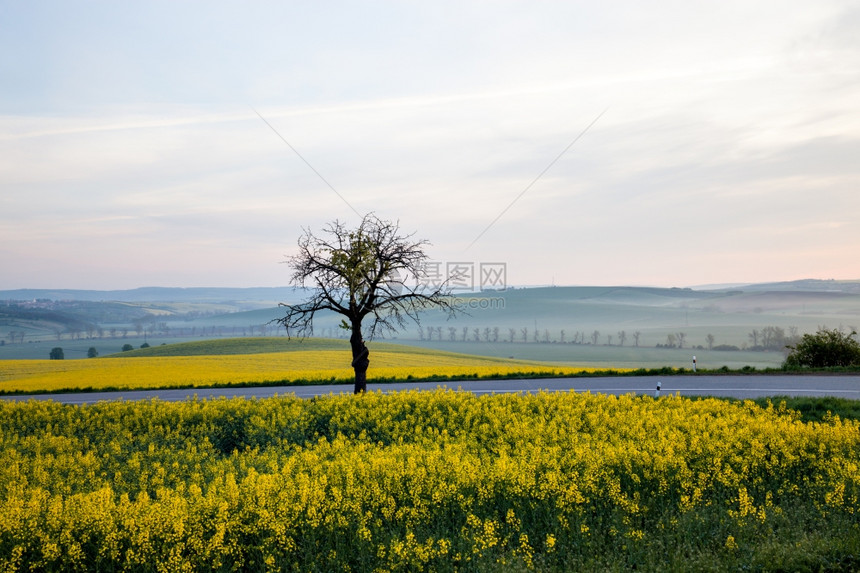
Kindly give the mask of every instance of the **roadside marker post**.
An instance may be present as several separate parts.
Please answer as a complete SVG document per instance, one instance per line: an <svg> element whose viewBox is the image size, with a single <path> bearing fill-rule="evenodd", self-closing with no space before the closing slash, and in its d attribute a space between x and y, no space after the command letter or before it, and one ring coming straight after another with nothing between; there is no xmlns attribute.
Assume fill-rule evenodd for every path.
<svg viewBox="0 0 860 573"><path fill-rule="evenodd" d="M693 372L696 372L697 366L697 362L695 354L692 359L692 366Z"/></svg>
<svg viewBox="0 0 860 573"><path fill-rule="evenodd" d="M661 386L661 382L657 380L657 384L655 394L655 398L659 398L660 396Z"/></svg>

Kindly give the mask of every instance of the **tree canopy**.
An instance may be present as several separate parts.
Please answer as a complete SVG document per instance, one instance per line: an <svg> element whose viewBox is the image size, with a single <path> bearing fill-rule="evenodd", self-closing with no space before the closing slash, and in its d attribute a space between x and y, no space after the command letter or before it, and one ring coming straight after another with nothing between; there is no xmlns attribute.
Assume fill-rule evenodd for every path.
<svg viewBox="0 0 860 573"><path fill-rule="evenodd" d="M860 344L856 339L857 332L844 333L839 330L829 330L821 327L815 334L804 334L801 339L795 346L786 346L790 351L784 363L784 367L811 367L815 368L830 367L860 366Z"/></svg>

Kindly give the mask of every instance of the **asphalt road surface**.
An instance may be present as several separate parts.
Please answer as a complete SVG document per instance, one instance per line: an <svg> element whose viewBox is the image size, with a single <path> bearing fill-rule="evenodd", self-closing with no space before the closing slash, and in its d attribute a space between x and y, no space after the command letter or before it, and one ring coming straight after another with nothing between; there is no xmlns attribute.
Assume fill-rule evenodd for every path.
<svg viewBox="0 0 860 573"><path fill-rule="evenodd" d="M830 396L860 400L860 375L738 375L734 376L686 375L672 376L573 378L555 378L516 380L491 380L450 382L446 384L435 382L422 382L387 384L368 384L368 391L391 392L405 390L430 390L441 387L481 394L549 391L554 392L576 391L620 395L634 393L654 396L659 383L661 396L680 394L684 396L704 395L748 399L766 396ZM293 395L302 398L352 392L352 384L346 385L280 386L252 388L234 388L134 391L0 396L3 400L52 400L68 404L86 404L115 400L147 400L155 398L166 401L179 401L193 398L208 399L223 397L263 398L278 395Z"/></svg>

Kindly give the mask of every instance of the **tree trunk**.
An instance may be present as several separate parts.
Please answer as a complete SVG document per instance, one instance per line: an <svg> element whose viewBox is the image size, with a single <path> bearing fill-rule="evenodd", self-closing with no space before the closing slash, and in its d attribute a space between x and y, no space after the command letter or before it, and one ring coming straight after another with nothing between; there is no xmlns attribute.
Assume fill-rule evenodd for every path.
<svg viewBox="0 0 860 573"><path fill-rule="evenodd" d="M360 322L353 322L352 327L352 333L350 338L350 342L353 356L352 365L355 375L355 381L354 394L360 394L366 392L366 375L369 364L369 352L361 336L361 326Z"/></svg>

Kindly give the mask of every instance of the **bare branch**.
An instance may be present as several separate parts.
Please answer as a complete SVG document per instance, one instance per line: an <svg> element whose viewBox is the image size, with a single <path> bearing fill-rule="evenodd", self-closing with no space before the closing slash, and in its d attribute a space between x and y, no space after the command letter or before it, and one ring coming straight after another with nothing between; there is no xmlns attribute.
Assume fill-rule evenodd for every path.
<svg viewBox="0 0 860 573"><path fill-rule="evenodd" d="M291 285L311 289L310 299L296 305L284 305L287 311L277 322L285 327L288 334L311 335L313 331L313 320L317 312L328 310L342 315L353 328L362 326L366 317L371 322L365 327L370 340L379 334L401 328L409 321L420 323L420 313L432 309L439 309L451 317L459 312L446 282L430 291L421 287L420 278L428 258L425 252L428 242L400 232L399 223L381 220L372 213L365 216L357 229L349 229L340 220L328 224L319 237L306 228L298 241L299 252L287 261L292 268ZM413 278L417 286L410 288L404 283Z"/></svg>

